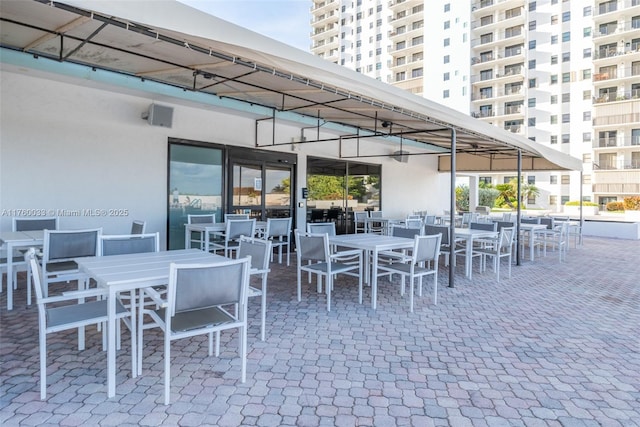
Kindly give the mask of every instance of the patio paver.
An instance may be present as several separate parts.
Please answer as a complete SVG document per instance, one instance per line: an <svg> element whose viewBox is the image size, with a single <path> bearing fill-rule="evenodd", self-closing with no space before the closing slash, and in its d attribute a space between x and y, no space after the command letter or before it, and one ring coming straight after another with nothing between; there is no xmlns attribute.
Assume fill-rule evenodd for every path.
<svg viewBox="0 0 640 427"><path fill-rule="evenodd" d="M570 249L565 263L559 264L555 253L513 268L512 278L496 283L494 272L479 273L475 264L472 283L464 278L459 265L455 289L446 288L448 268L440 267L438 306L431 304L431 280L427 279L423 297L416 297L414 314L408 312L408 295L400 297L398 283L380 279L377 311L370 309L370 288L365 287L364 305L357 304L357 285L354 279L339 277L334 286L331 312L327 314L325 297L315 293L315 285L303 283L303 301L296 300L295 269L273 263L269 281L267 341L259 341L259 301L251 301L247 382L240 384L236 334L222 334L221 357L208 357L206 336L172 344L172 405L163 406L162 339L157 331L146 331L142 377L130 378L129 337L125 327L118 359L117 393L114 399L106 399L106 354L101 349L101 334L88 327L86 351L77 352L75 331L48 336L48 380L47 401L39 400L37 307L26 308L25 277L21 275L13 312L6 312L6 291L0 295L0 421L3 426L36 425L245 425L268 426L290 425L539 426L640 426L640 241L585 237L584 246Z"/></svg>

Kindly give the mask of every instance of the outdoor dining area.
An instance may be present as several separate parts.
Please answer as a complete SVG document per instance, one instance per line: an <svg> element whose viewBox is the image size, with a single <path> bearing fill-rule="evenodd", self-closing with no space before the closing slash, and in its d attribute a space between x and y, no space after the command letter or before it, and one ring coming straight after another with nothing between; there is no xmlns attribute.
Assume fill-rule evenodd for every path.
<svg viewBox="0 0 640 427"><path fill-rule="evenodd" d="M443 284L451 262L438 255L444 234L408 236L412 231L399 221L388 234L362 233L335 236L309 225L310 233L292 229L291 256L298 260L287 266L286 255L280 260L263 231L253 239L241 237L231 249L240 253L229 256L211 254L195 245L186 250L158 251L150 245L145 253L110 255L104 252L110 236L99 235L101 255L75 259L89 286L80 290L81 277L32 289L36 300L27 306L26 273L19 268L13 311L2 310L3 424L12 425L82 421L108 424L109 415L127 424L158 418L170 424L191 420L218 425L273 424L284 425L316 425L326 421L359 423L441 421L501 418L517 422L529 419L634 420L632 384L637 377L630 348L638 313L633 307L637 263L621 273L624 256L636 242L586 238L561 263L550 247L547 255L513 268L512 278L481 272L482 261L474 255L473 276L467 276L464 268L457 268L458 286L434 288L437 279ZM224 280L226 291L242 296L234 313L234 301L228 299L223 325L237 329L222 332L209 324L203 336L188 327L178 332L175 325L191 320L168 314L171 298L208 300L203 288L176 291L175 286L197 284L194 267L205 265L241 269L234 273L209 271L211 281ZM69 322L63 332L54 312L64 298L74 306L98 304L101 310L79 336L78 322ZM41 249L26 254L35 286L41 278ZM307 253L318 254L334 259L329 270L304 260ZM586 392L608 404L600 407L577 409ZM128 236L140 251L149 232ZM411 276L428 273L423 294ZM473 239L474 244L506 233L502 230ZM560 289L555 278L569 275L573 278ZM616 281L590 279L598 270ZM588 373L593 365L600 366L598 382ZM231 292L232 276L246 288ZM308 272L325 277L309 284ZM246 254L252 254L251 263L239 268ZM626 394L608 394L617 388L627 389ZM606 329L608 346L599 345ZM2 294L3 308L8 294L6 284ZM110 414L97 409L109 403ZM264 298L249 298L262 289ZM257 266L258 253L268 254ZM76 409L74 414L64 410L66 404ZM501 262L505 270L514 260ZM610 362L600 362L605 353Z"/></svg>
<svg viewBox="0 0 640 427"><path fill-rule="evenodd" d="M371 310L377 310L380 290L397 289L392 305L405 308L412 313L423 295L423 287L430 288L431 302L420 302L421 310L429 310L438 303L438 269L453 268L458 258L463 258L460 275L476 286L472 278L475 258L476 277L491 265L499 283L501 263L510 277L516 248L515 225L506 214L498 219L463 213L453 228L446 225L446 219L423 213L409 215L402 219L386 218L381 210L354 217L364 223L351 234L336 234L335 222L308 223L305 230L292 230L292 218L270 218L262 222L243 214L226 214L224 223L215 223L215 215L189 215L184 234L186 249L159 251L159 232L148 233L145 221L132 221L130 234L104 235L101 229L58 230L59 218L13 218L13 231L0 233L0 241L7 252L5 259L7 310L30 308L33 297L39 313L40 395L43 400L47 398L47 334L78 328L78 350L84 350L85 325L98 325L104 332L102 347L107 351L107 396L116 396L117 354L122 347L122 325L130 331L131 378L143 374L145 344L143 338L144 330L158 328L165 332L164 363L165 405L170 403L171 340L209 334L209 356L215 354L220 355L220 331L236 327L241 364L241 383L246 379L248 307L250 297L260 297L260 340L265 341L272 328L268 305L268 275L276 262L289 277L291 290L297 288L297 303L290 308L295 312L303 299L325 300L327 313L332 309L332 292L343 285L342 275L350 275L357 284L358 298L348 303L363 305L363 295L369 294ZM566 252L569 247L568 220L555 225L552 218L523 219L520 225L522 248L529 245L530 255L547 256L547 249L558 253L556 262L566 260ZM20 281L27 299L14 302L14 293L18 292ZM51 296L48 289L62 286L61 295ZM319 304L314 310L321 313L324 304ZM19 270L25 276L18 280Z"/></svg>

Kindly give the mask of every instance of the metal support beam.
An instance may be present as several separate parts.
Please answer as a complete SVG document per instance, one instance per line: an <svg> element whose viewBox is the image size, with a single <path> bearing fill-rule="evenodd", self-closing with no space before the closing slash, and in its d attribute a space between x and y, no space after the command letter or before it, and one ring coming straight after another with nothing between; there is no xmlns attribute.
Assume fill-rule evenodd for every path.
<svg viewBox="0 0 640 427"><path fill-rule="evenodd" d="M455 223L456 203L455 190L456 168L456 131L453 127L451 130L451 161L450 170L451 168L450 177L450 218L449 241L449 287L454 289L454 276L456 263L455 246Z"/></svg>
<svg viewBox="0 0 640 427"><path fill-rule="evenodd" d="M521 239L520 233L521 211L521 192L522 170L522 154L521 150L518 150L517 163L517 218L515 231L516 235L516 265L521 266L521 253L520 249Z"/></svg>

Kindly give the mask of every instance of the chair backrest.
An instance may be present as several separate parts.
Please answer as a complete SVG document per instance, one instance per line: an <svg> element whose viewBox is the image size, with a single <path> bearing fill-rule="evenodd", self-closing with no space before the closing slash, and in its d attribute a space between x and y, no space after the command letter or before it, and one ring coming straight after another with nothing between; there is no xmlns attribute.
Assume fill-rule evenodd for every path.
<svg viewBox="0 0 640 427"><path fill-rule="evenodd" d="M355 211L354 214L354 218L355 222L364 222L367 217L368 219L369 215L369 211Z"/></svg>
<svg viewBox="0 0 640 427"><path fill-rule="evenodd" d="M227 241L232 240L236 240L243 236L250 237L254 237L255 235L256 219L235 219L226 221L226 227L225 238Z"/></svg>
<svg viewBox="0 0 640 427"><path fill-rule="evenodd" d="M415 236L422 235L423 230L421 225L420 228L407 228L399 226L393 226L391 231L391 235L395 237L400 237L409 238L413 239Z"/></svg>
<svg viewBox="0 0 640 427"><path fill-rule="evenodd" d="M146 222L144 221L137 220L133 220L130 234L133 234L140 235L145 233L146 226Z"/></svg>
<svg viewBox="0 0 640 427"><path fill-rule="evenodd" d="M263 271L268 271L271 251L271 241L246 237L242 236L239 241L239 247L237 251L237 257L238 259L250 256L251 258L251 268Z"/></svg>
<svg viewBox="0 0 640 427"><path fill-rule="evenodd" d="M104 256L141 253L158 252L159 250L159 233L142 234L118 235L100 235L100 255Z"/></svg>
<svg viewBox="0 0 640 427"><path fill-rule="evenodd" d="M24 218L14 217L12 223L12 231L29 231L46 230L44 229L53 230L58 230L58 217L44 217Z"/></svg>
<svg viewBox="0 0 640 427"><path fill-rule="evenodd" d="M498 224L496 223L487 223L474 222L470 223L470 229L484 230L491 231L497 231L497 228Z"/></svg>
<svg viewBox="0 0 640 427"><path fill-rule="evenodd" d="M408 216L407 214L406 220L412 220L417 219L421 220L422 219L422 215L416 214L409 214Z"/></svg>
<svg viewBox="0 0 640 427"><path fill-rule="evenodd" d="M246 305L248 294L250 263L250 259L247 257L238 259L205 264L171 264L167 298L169 309L169 313L172 317L177 313L230 304L237 304ZM171 327L180 330L187 330L189 325L175 325Z"/></svg>
<svg viewBox="0 0 640 427"><path fill-rule="evenodd" d="M371 211L370 214L370 218L383 218L383 211Z"/></svg>
<svg viewBox="0 0 640 427"><path fill-rule="evenodd" d="M188 224L214 223L216 222L215 219L215 214L190 214L187 216L187 220Z"/></svg>
<svg viewBox="0 0 640 427"><path fill-rule="evenodd" d="M434 225L436 220L436 216L434 215L425 215L424 218L424 224L433 225Z"/></svg>
<svg viewBox="0 0 640 427"><path fill-rule="evenodd" d="M434 235L441 234L441 245L450 245L450 239L449 237L450 231L449 227L445 226L429 225L425 225L425 235Z"/></svg>
<svg viewBox="0 0 640 427"><path fill-rule="evenodd" d="M319 220L322 221L324 220L324 210L322 209L311 209L310 220L313 221Z"/></svg>
<svg viewBox="0 0 640 427"><path fill-rule="evenodd" d="M503 227L500 231L498 242L498 246L500 250L507 248L511 248L514 241L515 227Z"/></svg>
<svg viewBox="0 0 640 427"><path fill-rule="evenodd" d="M405 224L406 228L419 229L421 229L423 225L422 218L420 218L414 219L416 218L409 219L409 218L405 220Z"/></svg>
<svg viewBox="0 0 640 427"><path fill-rule="evenodd" d="M529 218L521 218L521 220L520 222L524 224L539 224L540 222L540 218L535 218L531 217Z"/></svg>
<svg viewBox="0 0 640 427"><path fill-rule="evenodd" d="M462 216L462 223L463 227L468 226L472 222L477 222L477 215L476 213L468 212L464 212Z"/></svg>
<svg viewBox="0 0 640 427"><path fill-rule="evenodd" d="M44 231L43 258L44 262L54 262L68 260L79 257L97 256L99 252L99 242L102 231L101 227L96 229L76 230L72 231L48 230Z"/></svg>
<svg viewBox="0 0 640 427"><path fill-rule="evenodd" d="M541 217L540 220L540 224L546 225L546 228L549 229L553 229L555 224L554 223L554 218L550 217Z"/></svg>
<svg viewBox="0 0 640 427"><path fill-rule="evenodd" d="M330 236L336 236L336 230L335 223L307 223L307 232L314 234L321 234L326 233Z"/></svg>
<svg viewBox="0 0 640 427"><path fill-rule="evenodd" d="M412 255L414 265L415 264L427 261L437 260L439 256L442 236L442 234L433 234L435 235L415 236L414 239L414 249Z"/></svg>
<svg viewBox="0 0 640 427"><path fill-rule="evenodd" d="M497 226L497 231L501 231L502 228L507 227L513 227L515 226L513 222L507 221L498 221L496 222Z"/></svg>
<svg viewBox="0 0 640 427"><path fill-rule="evenodd" d="M250 218L249 214L238 214L230 213L226 213L224 214L225 222L226 222L230 220L246 220L250 219Z"/></svg>
<svg viewBox="0 0 640 427"><path fill-rule="evenodd" d="M292 218L267 218L266 235L267 238L276 237L285 237L288 241L291 231Z"/></svg>
<svg viewBox="0 0 640 427"><path fill-rule="evenodd" d="M506 212L502 214L502 221L507 222L512 222L512 213Z"/></svg>
<svg viewBox="0 0 640 427"><path fill-rule="evenodd" d="M329 251L328 234L325 233L319 234L301 232L296 230L295 236L298 258L298 262L307 261L318 261L327 262L329 259Z"/></svg>

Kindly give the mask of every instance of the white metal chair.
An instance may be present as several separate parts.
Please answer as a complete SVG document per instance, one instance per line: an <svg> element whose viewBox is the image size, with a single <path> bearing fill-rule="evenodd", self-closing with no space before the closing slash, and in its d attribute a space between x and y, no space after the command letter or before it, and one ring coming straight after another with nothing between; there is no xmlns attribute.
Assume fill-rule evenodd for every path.
<svg viewBox="0 0 640 427"><path fill-rule="evenodd" d="M246 237L241 237L239 243L239 247L237 251L237 258L251 257L251 265L250 276L260 276L261 284L259 288L250 285L249 290L249 298L261 296L261 340L265 341L266 316L267 280L268 273L270 272L269 264L272 253L272 242L268 240L264 240Z"/></svg>
<svg viewBox="0 0 640 427"><path fill-rule="evenodd" d="M337 261L347 264L351 264L356 263L361 255L362 251L357 249L349 249L337 247L332 245L330 249L331 256ZM327 234L329 237L336 236L336 228L335 223L307 223L307 233L314 234Z"/></svg>
<svg viewBox="0 0 640 427"><path fill-rule="evenodd" d="M493 267L496 274L497 281L499 282L500 278L500 262L502 258L508 258L509 276L511 278L511 270L513 246L514 244L515 228L509 227L503 227L500 231L498 236L493 245L488 245L483 247L473 248L473 255L477 254L481 256L480 268L482 272L486 267L485 257L491 257L493 260Z"/></svg>
<svg viewBox="0 0 640 427"><path fill-rule="evenodd" d="M187 224L207 224L216 223L216 219L215 214L188 214L187 217ZM195 231L190 233L189 237L191 245L189 246L193 247L193 243L197 243L201 250L204 250L206 245L205 242L205 234L207 233Z"/></svg>
<svg viewBox="0 0 640 427"><path fill-rule="evenodd" d="M278 263L282 263L283 248L285 248L287 266L290 266L290 251L292 218L267 218L267 224L264 238L270 240L273 248L278 248ZM273 257L271 253L271 261Z"/></svg>
<svg viewBox="0 0 640 427"><path fill-rule="evenodd" d="M46 230L44 229L53 230L57 230L59 226L59 217L15 217L12 221L12 231L25 231Z"/></svg>
<svg viewBox="0 0 640 427"><path fill-rule="evenodd" d="M79 328L78 345L79 350L84 350L84 327L89 325L105 323L108 319L107 312L107 299L85 302L84 298L99 297L105 297L107 292L103 289L94 289L65 293L60 296L44 297L46 286L42 279L42 273L36 260L34 249L30 249L25 256L29 265L38 307L39 331L40 379L40 396L43 401L46 397L47 368L47 334L72 329ZM127 318L131 314L118 300L116 306L116 318ZM67 305L60 305L61 302L74 302ZM103 334L103 346L106 346L106 340Z"/></svg>
<svg viewBox="0 0 640 427"><path fill-rule="evenodd" d="M102 228L75 230L44 230L43 258L41 263L44 288L44 296L48 297L48 290L51 283L61 282L78 281L78 290L86 288L87 276L78 269L74 258L95 256L99 255L99 244Z"/></svg>
<svg viewBox="0 0 640 427"><path fill-rule="evenodd" d="M143 293L148 295L159 305L158 309L144 311L164 333L164 403L168 406L170 399L171 360L170 355L171 341L205 334L209 336L209 357L214 354L213 333L218 338L221 331L238 328L239 352L241 359L241 383L246 381L247 328L247 306L249 291L250 258L245 258L202 264L171 264L167 296L166 302L152 288L142 289ZM216 339L215 356L219 355L220 340ZM232 305L236 308L233 313L224 307ZM140 327L140 337L146 328ZM142 327L142 315L138 319Z"/></svg>
<svg viewBox="0 0 640 427"><path fill-rule="evenodd" d="M297 285L298 301L301 301L301 276L303 271L313 274L318 275L317 286L318 293L322 292L322 278L325 277L325 290L327 297L327 311L330 311L331 305L331 293L333 286L334 275L356 272L358 278L359 288L359 303L362 303L362 252L359 253L357 264L346 264L341 262L337 262L334 257L330 254L329 241L329 236L327 233L321 234L316 234L301 232L296 229L295 236L297 251Z"/></svg>
<svg viewBox="0 0 640 427"><path fill-rule="evenodd" d="M369 211L355 211L354 214L354 231L355 233L362 232L366 232L366 220L369 216Z"/></svg>
<svg viewBox="0 0 640 427"><path fill-rule="evenodd" d="M242 214L230 213L226 213L225 212L224 217L225 222L226 222L230 220L246 220L250 219L250 218L249 214Z"/></svg>
<svg viewBox="0 0 640 427"><path fill-rule="evenodd" d="M227 220L224 234L222 235L217 232L206 230L205 245L206 250L216 253L219 251L223 251L225 257L231 257L233 251L238 249L239 243L240 236L251 237L255 237L256 219L243 219L239 220ZM213 239L209 237L213 235Z"/></svg>
<svg viewBox="0 0 640 427"><path fill-rule="evenodd" d="M416 235L414 238L414 244L411 259L408 263L394 263L387 265L378 265L379 269L386 272L401 275L401 294L404 294L405 284L405 278L409 277L410 311L414 312L414 282L416 278L420 281L418 290L420 297L422 294L422 277L430 275L434 275L434 284L433 303L437 305L437 285L438 263L442 234L435 234L424 236Z"/></svg>

